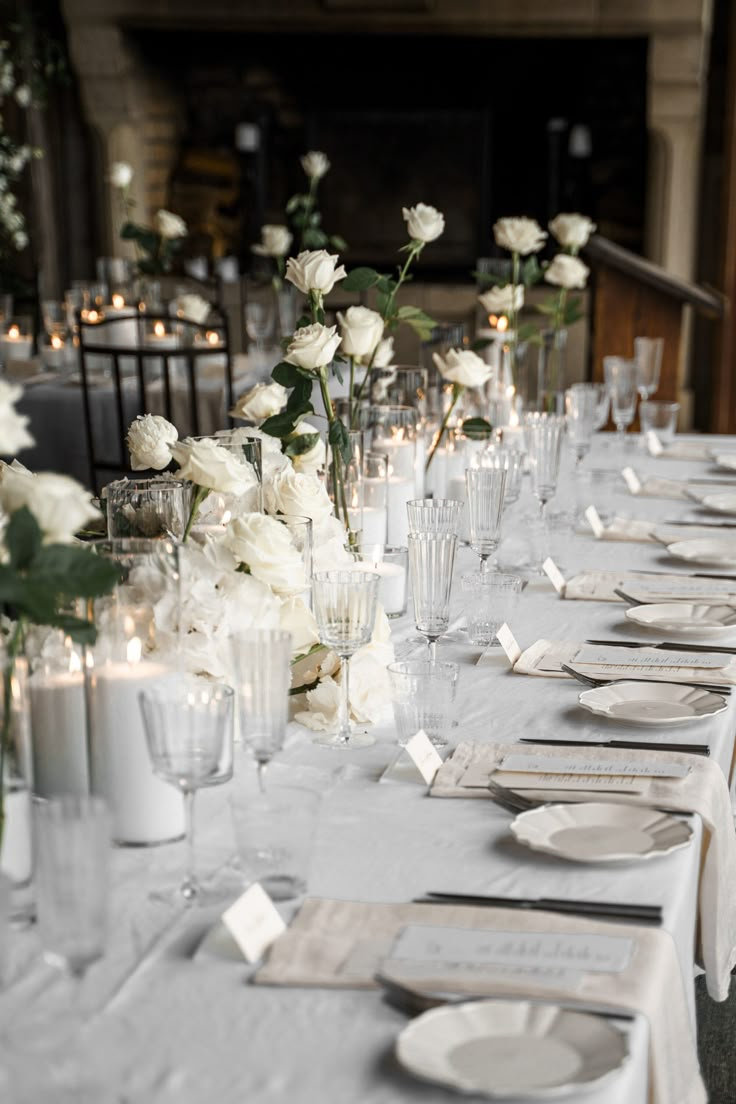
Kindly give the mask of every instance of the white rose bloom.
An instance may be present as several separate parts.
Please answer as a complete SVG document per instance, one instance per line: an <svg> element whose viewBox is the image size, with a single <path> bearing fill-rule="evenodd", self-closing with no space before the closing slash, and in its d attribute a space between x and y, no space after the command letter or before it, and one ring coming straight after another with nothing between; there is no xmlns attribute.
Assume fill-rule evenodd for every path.
<svg viewBox="0 0 736 1104"><path fill-rule="evenodd" d="M194 323L200 325L204 324L212 308L210 303L201 296L195 293L186 293L177 297L175 304L176 313L178 317Z"/></svg>
<svg viewBox="0 0 736 1104"><path fill-rule="evenodd" d="M478 297L481 304L488 314L506 314L512 311L518 311L522 308L524 301L524 285L509 285L502 287L494 286Z"/></svg>
<svg viewBox="0 0 736 1104"><path fill-rule="evenodd" d="M263 256L282 257L289 251L293 237L287 226L283 225L266 224L261 227L261 242L256 244L251 247L253 253Z"/></svg>
<svg viewBox="0 0 736 1104"><path fill-rule="evenodd" d="M318 433L318 440L307 452L292 456L291 461L296 471L302 474L316 475L326 467L326 446L317 428L309 423L301 422L294 432L299 435Z"/></svg>
<svg viewBox="0 0 736 1104"><path fill-rule="evenodd" d="M411 240L429 243L437 239L443 232L445 228L444 216L435 207L420 202L413 208L402 208L403 219L407 222L408 232Z"/></svg>
<svg viewBox="0 0 736 1104"><path fill-rule="evenodd" d="M298 596L283 599L280 610L280 629L292 635L292 656L305 655L320 639L315 617L302 598Z"/></svg>
<svg viewBox="0 0 736 1104"><path fill-rule="evenodd" d="M341 533L326 540L321 539L319 545L314 547L312 565L314 572L321 571L326 571L338 569L344 565L348 566L354 564L354 559L346 547L347 536L344 525L335 519L340 527Z"/></svg>
<svg viewBox="0 0 736 1104"><path fill-rule="evenodd" d="M34 445L35 441L26 428L30 421L29 416L18 414L15 409L15 404L21 397L23 388L0 378L0 455L12 455Z"/></svg>
<svg viewBox="0 0 736 1104"><path fill-rule="evenodd" d="M338 312L337 316L342 334L342 351L347 355L355 357L368 359L379 344L383 335L384 321L380 313L363 306L350 306L345 313Z"/></svg>
<svg viewBox="0 0 736 1104"><path fill-rule="evenodd" d="M576 250L584 247L597 228L596 224L588 217L577 213L560 213L547 225L558 242L563 248Z"/></svg>
<svg viewBox="0 0 736 1104"><path fill-rule="evenodd" d="M494 237L497 244L513 253L524 255L534 252L538 252L543 246L548 235L533 218L522 217L511 217L498 220L493 227Z"/></svg>
<svg viewBox="0 0 736 1104"><path fill-rule="evenodd" d="M568 289L581 289L585 288L590 269L578 258L569 254L562 253L555 256L545 271L544 278L548 283Z"/></svg>
<svg viewBox="0 0 736 1104"><path fill-rule="evenodd" d="M32 95L30 87L26 84L20 84L15 91L15 98L17 103L24 108L28 107L31 103L32 99Z"/></svg>
<svg viewBox="0 0 736 1104"><path fill-rule="evenodd" d="M257 479L250 465L241 461L226 448L209 439L196 440L191 437L173 446L171 450L172 457L179 465L179 476L198 485L223 494L244 495L257 485Z"/></svg>
<svg viewBox="0 0 736 1104"><path fill-rule="evenodd" d="M276 474L270 486L265 487L265 502L267 511L272 514L295 514L310 517L316 526L322 524L332 513L332 505L323 482L315 475L302 474L295 471L293 467L288 466Z"/></svg>
<svg viewBox="0 0 736 1104"><path fill-rule="evenodd" d="M297 330L288 346L284 361L291 364L313 371L331 363L341 342L336 326L329 327L316 323Z"/></svg>
<svg viewBox="0 0 736 1104"><path fill-rule="evenodd" d="M493 370L475 353L471 350L459 349L452 349L443 357L437 353L433 354L433 360L442 377L450 382L471 388L477 388L483 386L489 379Z"/></svg>
<svg viewBox="0 0 736 1104"><path fill-rule="evenodd" d="M252 575L268 585L280 596L289 596L299 594L306 590L308 584L301 555L292 542L288 527L274 518L260 513L251 513L235 518L228 527L223 541L239 562L248 566Z"/></svg>
<svg viewBox="0 0 736 1104"><path fill-rule="evenodd" d="M177 428L160 415L139 415L130 425L126 440L131 458L131 466L134 471L140 471L152 469L162 470L171 462L171 446L176 443L178 436Z"/></svg>
<svg viewBox="0 0 736 1104"><path fill-rule="evenodd" d="M380 340L373 359L373 367L388 367L392 362L394 355L394 337L388 337Z"/></svg>
<svg viewBox="0 0 736 1104"><path fill-rule="evenodd" d="M297 712L294 719L313 731L331 732L337 730L338 726L340 694L340 687L331 676L322 679L315 689L307 692L306 697L309 710Z"/></svg>
<svg viewBox="0 0 736 1104"><path fill-rule="evenodd" d="M131 183L133 176L133 171L132 167L128 162L122 161L115 161L110 165L109 179L113 186L122 189L127 188Z"/></svg>
<svg viewBox="0 0 736 1104"><path fill-rule="evenodd" d="M347 274L343 265L337 266L339 255L329 255L325 249L300 252L296 258L289 257L286 264L285 279L294 284L306 296L311 291L317 291L326 296L333 288L336 282L345 278Z"/></svg>
<svg viewBox="0 0 736 1104"><path fill-rule="evenodd" d="M289 459L282 451L280 439L274 437L255 427L241 427L231 431L222 431L229 436L231 443L236 444L249 439L260 439L261 446L262 475L264 486L270 483L278 472L291 465Z"/></svg>
<svg viewBox="0 0 736 1104"><path fill-rule="evenodd" d="M328 172L331 163L325 154L320 151L310 151L300 159L302 167L308 178L318 180Z"/></svg>
<svg viewBox="0 0 736 1104"><path fill-rule="evenodd" d="M185 237L188 233L186 224L181 217L165 209L159 209L155 216L155 227L158 233L165 239L173 239Z"/></svg>
<svg viewBox="0 0 736 1104"><path fill-rule="evenodd" d="M9 516L25 505L29 508L41 528L46 543L69 543L79 529L89 522L98 518L99 514L92 501L92 495L72 478L54 473L44 473L34 474L19 466L5 466L0 483L0 505Z"/></svg>
<svg viewBox="0 0 736 1104"><path fill-rule="evenodd" d="M270 384L259 383L239 398L234 407L229 413L233 417L247 421L260 422L280 412L286 404L287 398L287 390L276 381Z"/></svg>

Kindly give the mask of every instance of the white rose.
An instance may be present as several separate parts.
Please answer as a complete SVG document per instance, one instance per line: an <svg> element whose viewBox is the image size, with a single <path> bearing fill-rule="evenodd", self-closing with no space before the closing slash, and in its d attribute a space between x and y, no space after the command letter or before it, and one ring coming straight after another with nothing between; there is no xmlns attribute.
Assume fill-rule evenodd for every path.
<svg viewBox="0 0 736 1104"><path fill-rule="evenodd" d="M333 288L336 282L345 278L347 274L344 266L336 266L340 256L328 254L326 250L301 251L296 258L290 257L286 264L285 279L291 282L303 293L308 295L310 291L317 291L326 296Z"/></svg>
<svg viewBox="0 0 736 1104"><path fill-rule="evenodd" d="M383 335L384 321L379 313L364 306L350 306L345 313L338 312L337 317L340 325L342 336L342 351L347 355L359 358L369 358L378 345Z"/></svg>
<svg viewBox="0 0 736 1104"><path fill-rule="evenodd" d="M313 371L327 365L332 361L341 342L336 326L329 327L316 323L297 330L288 346L284 361L293 365Z"/></svg>
<svg viewBox="0 0 736 1104"><path fill-rule="evenodd" d="M176 427L161 416L147 414L138 416L130 425L126 440L131 458L131 466L134 471L139 471L152 469L163 470L171 461L171 446L179 439Z"/></svg>
<svg viewBox="0 0 736 1104"><path fill-rule="evenodd" d="M478 297L481 304L488 314L506 314L512 311L518 311L522 308L524 301L524 285L509 285L502 287L494 286Z"/></svg>
<svg viewBox="0 0 736 1104"><path fill-rule="evenodd" d="M31 104L32 98L32 93L30 87L26 84L21 84L16 89L14 94L16 101L21 107L26 108Z"/></svg>
<svg viewBox="0 0 736 1104"><path fill-rule="evenodd" d="M301 422L294 432L299 435L318 433L317 440L308 451L291 457L291 462L298 473L315 475L324 470L326 463L326 446L317 428L309 423Z"/></svg>
<svg viewBox="0 0 736 1104"><path fill-rule="evenodd" d="M566 214L560 213L547 225L560 245L564 248L576 250L585 247L591 235L597 228L596 224L588 217L577 213Z"/></svg>
<svg viewBox="0 0 736 1104"><path fill-rule="evenodd" d="M270 384L258 383L249 391L241 396L234 407L230 412L230 416L248 421L260 422L280 412L286 404L287 398L287 390L276 381Z"/></svg>
<svg viewBox="0 0 736 1104"><path fill-rule="evenodd" d="M459 349L452 349L443 357L437 353L433 354L433 360L442 377L450 382L471 388L477 388L483 386L489 379L492 373L492 368L488 365L475 353L471 350Z"/></svg>
<svg viewBox="0 0 736 1104"><path fill-rule="evenodd" d="M306 175L311 179L318 180L327 173L330 167L330 161L324 153L319 151L310 151L301 158L301 165Z"/></svg>
<svg viewBox="0 0 736 1104"><path fill-rule="evenodd" d="M133 176L133 170L130 164L124 161L115 161L110 165L109 179L113 186L122 189L127 188L131 183Z"/></svg>
<svg viewBox="0 0 736 1104"><path fill-rule="evenodd" d="M242 462L226 448L209 439L196 440L191 437L173 446L171 450L172 457L179 465L179 476L198 485L223 494L246 495L257 483L257 479L250 465Z"/></svg>
<svg viewBox="0 0 736 1104"><path fill-rule="evenodd" d="M497 244L513 253L524 255L534 252L538 252L543 246L548 235L533 218L522 217L511 217L498 220L493 227L494 237Z"/></svg>
<svg viewBox="0 0 736 1104"><path fill-rule="evenodd" d="M545 271L544 278L548 283L568 289L581 289L585 287L590 270L578 257L563 253L555 256Z"/></svg>
<svg viewBox="0 0 736 1104"><path fill-rule="evenodd" d="M227 434L232 444L239 444L250 439L259 439L261 443L262 478L264 486L271 482L278 471L290 466L289 458L282 452L280 439L274 437L255 427L242 427L229 431L221 431Z"/></svg>
<svg viewBox="0 0 736 1104"><path fill-rule="evenodd" d="M378 345L373 360L373 367L388 367L392 362L394 355L394 337L388 337L381 340Z"/></svg>
<svg viewBox="0 0 736 1104"><path fill-rule="evenodd" d="M289 466L276 474L270 486L265 487L266 508L270 514L295 514L310 517L316 526L324 522L332 513L332 505L323 482L315 475L301 474Z"/></svg>
<svg viewBox="0 0 736 1104"><path fill-rule="evenodd" d="M21 397L23 388L0 378L0 455L12 455L22 450L33 446L35 441L26 428L30 420L28 416L19 414L15 411L15 404Z"/></svg>
<svg viewBox="0 0 736 1104"><path fill-rule="evenodd" d="M349 695L351 714L357 723L379 723L391 710L391 690L387 667L394 659L394 651L391 641L391 629L383 608L379 603L377 607L372 637L369 644L358 650L351 659Z"/></svg>
<svg viewBox="0 0 736 1104"><path fill-rule="evenodd" d="M157 211L155 218L155 226L158 233L165 239L173 239L185 237L187 234L187 226L183 219L179 216L165 209L161 209Z"/></svg>
<svg viewBox="0 0 736 1104"><path fill-rule="evenodd" d="M260 256L282 257L287 253L291 245L293 237L287 226L283 225L266 224L261 227L261 242L252 246L252 252Z"/></svg>
<svg viewBox="0 0 736 1104"><path fill-rule="evenodd" d="M268 585L279 595L286 596L299 594L306 590L308 584L301 555L294 546L287 526L271 517L260 513L251 513L235 518L228 527L223 541L239 562L248 566L252 575Z"/></svg>
<svg viewBox="0 0 736 1104"><path fill-rule="evenodd" d="M420 202L413 208L402 208L403 217L407 224L409 235L412 240L427 243L434 241L442 234L445 228L444 216L434 207Z"/></svg>
<svg viewBox="0 0 736 1104"><path fill-rule="evenodd" d="M211 304L201 296L195 293L186 293L176 297L175 306L177 316L181 318L199 325L204 324L211 311Z"/></svg>
<svg viewBox="0 0 736 1104"><path fill-rule="evenodd" d="M21 466L7 466L3 470L0 486L0 506L10 515L23 506L28 507L38 523L47 543L68 543L86 523L98 518L99 514L92 501L92 495L72 478L54 473L33 474Z"/></svg>
<svg viewBox="0 0 736 1104"><path fill-rule="evenodd" d="M294 719L311 730L328 732L337 730L338 726L340 695L340 687L331 676L321 680L317 687L306 694L308 710L297 712Z"/></svg>
<svg viewBox="0 0 736 1104"><path fill-rule="evenodd" d="M302 598L298 596L283 599L280 611L280 629L292 635L292 656L303 655L309 652L312 647L320 641L316 620Z"/></svg>

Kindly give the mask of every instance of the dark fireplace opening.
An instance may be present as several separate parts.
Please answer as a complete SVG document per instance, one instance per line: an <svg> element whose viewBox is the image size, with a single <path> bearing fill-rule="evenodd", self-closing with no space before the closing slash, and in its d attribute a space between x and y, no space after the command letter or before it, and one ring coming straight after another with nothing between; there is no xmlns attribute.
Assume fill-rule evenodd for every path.
<svg viewBox="0 0 736 1104"><path fill-rule="evenodd" d="M426 201L446 215L447 232L423 257L419 268L423 279L466 279L479 256L493 255L492 224L499 216L521 214L536 217L543 225L559 210L579 210L594 217L602 233L634 251L643 251L647 143L646 124L647 38L552 39L437 36L159 32L128 28L144 58L179 91L184 125L179 153L170 183L171 201L197 232L204 251L237 253L245 265L263 222L283 222L286 199L306 187L298 158L308 149L322 149L333 163L319 190L324 229L348 240L347 263L392 266L405 236L400 207ZM251 145L256 134L257 148L237 150L234 134L243 122Z"/></svg>

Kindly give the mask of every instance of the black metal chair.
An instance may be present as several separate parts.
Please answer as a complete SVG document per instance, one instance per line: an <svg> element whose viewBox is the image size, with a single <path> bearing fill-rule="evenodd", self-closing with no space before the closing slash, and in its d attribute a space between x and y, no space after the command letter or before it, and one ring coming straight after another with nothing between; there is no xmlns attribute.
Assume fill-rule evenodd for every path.
<svg viewBox="0 0 736 1104"><path fill-rule="evenodd" d="M82 312L78 315L80 368L85 428L92 488L99 489L100 482L131 472L125 437L131 421L139 414L158 413L176 425L180 437L202 435L231 424L227 414L233 403L233 376L227 319L223 316L202 324L150 314L133 308L109 315ZM160 334L155 328L157 322L162 328Z"/></svg>

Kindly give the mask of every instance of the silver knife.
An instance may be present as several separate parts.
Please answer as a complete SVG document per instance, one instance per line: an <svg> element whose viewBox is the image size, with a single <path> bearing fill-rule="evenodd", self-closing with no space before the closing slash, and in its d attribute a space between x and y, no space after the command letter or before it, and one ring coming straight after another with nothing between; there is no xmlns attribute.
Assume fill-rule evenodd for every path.
<svg viewBox="0 0 736 1104"><path fill-rule="evenodd" d="M651 648L657 650L663 650L685 652L726 654L736 655L736 647L725 646L710 644L690 644L674 642L661 642L653 643L634 641L610 640L586 639L585 644L604 646L611 646L631 649L642 648Z"/></svg>

